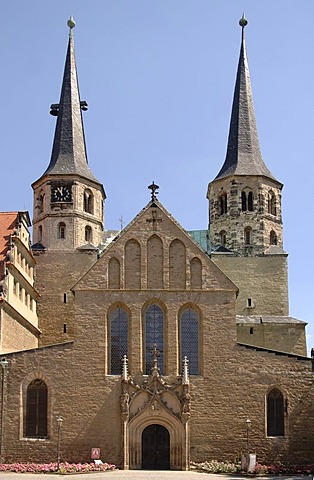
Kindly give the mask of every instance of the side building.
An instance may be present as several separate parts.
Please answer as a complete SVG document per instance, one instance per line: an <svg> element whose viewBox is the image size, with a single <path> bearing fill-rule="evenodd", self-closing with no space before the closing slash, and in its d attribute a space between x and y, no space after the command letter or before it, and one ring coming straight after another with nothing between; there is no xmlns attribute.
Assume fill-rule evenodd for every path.
<svg viewBox="0 0 314 480"><path fill-rule="evenodd" d="M31 224L28 212L22 211L18 212L0 212L0 350L2 354L13 351L37 347L40 334L37 315L36 304L38 297L38 293L34 287L35 258L31 253L29 228Z"/></svg>

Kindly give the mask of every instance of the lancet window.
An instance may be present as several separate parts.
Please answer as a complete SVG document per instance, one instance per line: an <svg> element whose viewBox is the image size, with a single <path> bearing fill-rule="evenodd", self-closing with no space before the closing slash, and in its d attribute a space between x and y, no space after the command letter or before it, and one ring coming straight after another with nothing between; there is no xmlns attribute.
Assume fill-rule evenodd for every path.
<svg viewBox="0 0 314 480"><path fill-rule="evenodd" d="M122 361L124 355L128 356L128 333L129 321L128 314L123 308L119 307L112 311L109 317L110 345L110 360L109 373L112 375L121 375Z"/></svg>
<svg viewBox="0 0 314 480"><path fill-rule="evenodd" d="M189 361L189 372L191 375L195 375L199 374L199 322L197 313L191 308L187 308L181 313L180 320L180 335L181 357L181 362L186 355Z"/></svg>
<svg viewBox="0 0 314 480"><path fill-rule="evenodd" d="M277 388L273 388L268 394L267 399L267 436L284 436L284 397L281 391Z"/></svg>
<svg viewBox="0 0 314 480"><path fill-rule="evenodd" d="M43 438L47 436L47 432L48 390L46 383L40 379L35 379L29 384L27 389L26 420L26 427L25 431L26 437L32 437Z"/></svg>

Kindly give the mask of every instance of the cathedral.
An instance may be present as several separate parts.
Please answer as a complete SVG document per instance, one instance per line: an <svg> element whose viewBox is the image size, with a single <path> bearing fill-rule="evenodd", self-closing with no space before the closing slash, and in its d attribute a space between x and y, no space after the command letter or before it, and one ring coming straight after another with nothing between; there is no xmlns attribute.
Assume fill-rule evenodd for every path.
<svg viewBox="0 0 314 480"><path fill-rule="evenodd" d="M283 185L270 171L263 160L258 138L245 43L246 18L242 17L240 24L242 35L225 161L217 175L208 184L209 226L203 230L186 231L158 200L158 184L148 185L148 202L122 231L104 230L104 204L106 196L102 182L93 175L87 157L82 113L88 104L80 99L74 47L74 19L68 20L69 38L59 103L52 104L50 113L57 118L50 162L44 172L32 185L34 197L32 224L26 211L0 213L0 337L1 359L0 462L47 462L56 460L57 450L62 461L77 462L90 461L96 448L102 459L124 469L161 469L188 470L191 462L210 460L234 460L249 450L256 453L259 463L314 463L314 388L313 381L314 359L307 357L305 322L289 316L287 252L283 249L283 232L281 198Z"/></svg>

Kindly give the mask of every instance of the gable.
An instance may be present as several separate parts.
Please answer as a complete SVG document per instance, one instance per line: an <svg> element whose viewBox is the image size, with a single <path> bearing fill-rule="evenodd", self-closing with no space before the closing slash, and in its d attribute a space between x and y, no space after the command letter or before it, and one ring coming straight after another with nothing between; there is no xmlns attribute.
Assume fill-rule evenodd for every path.
<svg viewBox="0 0 314 480"><path fill-rule="evenodd" d="M99 259L81 279L74 285L73 290L95 289L106 290L226 290L237 292L237 288L229 279L211 260L208 256L199 246L170 215L159 202L155 201L147 205L142 211L121 233L107 248Z"/></svg>

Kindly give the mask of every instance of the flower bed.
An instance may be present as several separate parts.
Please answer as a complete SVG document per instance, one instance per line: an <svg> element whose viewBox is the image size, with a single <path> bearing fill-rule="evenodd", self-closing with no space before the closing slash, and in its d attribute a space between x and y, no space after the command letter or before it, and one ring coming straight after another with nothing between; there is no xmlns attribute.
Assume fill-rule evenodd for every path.
<svg viewBox="0 0 314 480"><path fill-rule="evenodd" d="M254 470L251 475L261 476L262 475L309 475L314 473L314 465L291 465L289 466L281 464L271 465L264 465L257 463ZM218 474L219 473L235 474L241 472L241 462L229 462L207 461L209 462L195 463L191 462L191 468L206 473Z"/></svg>
<svg viewBox="0 0 314 480"><path fill-rule="evenodd" d="M58 472L63 474L68 473L75 473L82 472L82 473L103 471L110 470L114 470L116 467L112 464L105 463L98 465L91 463L79 463L75 464L67 463L60 463L59 469L57 462L53 463L42 464L32 463L24 463L4 464L0 464L0 471L5 471L19 473L49 473Z"/></svg>

